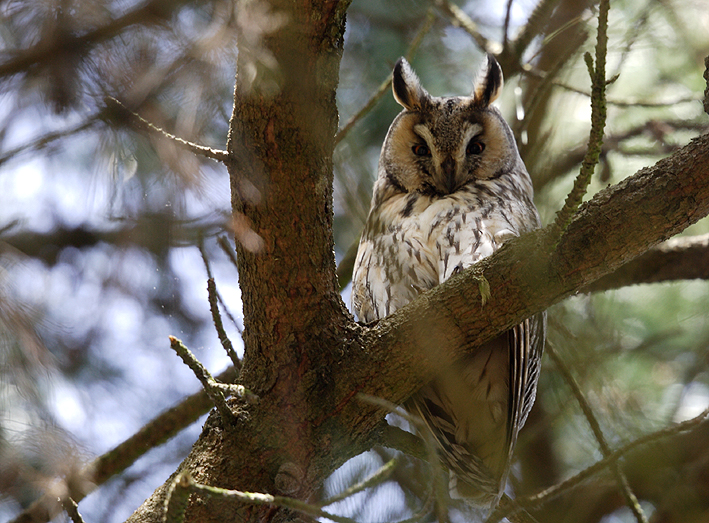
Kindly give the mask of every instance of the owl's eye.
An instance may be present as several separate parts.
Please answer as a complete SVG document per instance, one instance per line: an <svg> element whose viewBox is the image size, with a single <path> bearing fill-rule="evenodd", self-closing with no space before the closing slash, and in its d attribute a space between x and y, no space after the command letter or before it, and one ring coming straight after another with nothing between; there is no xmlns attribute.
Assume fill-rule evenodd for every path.
<svg viewBox="0 0 709 523"><path fill-rule="evenodd" d="M426 145L422 144L417 144L412 147L412 149L413 153L418 156L431 156L431 152L430 150Z"/></svg>
<svg viewBox="0 0 709 523"><path fill-rule="evenodd" d="M471 155L478 155L483 152L485 148L485 144L481 142L476 140L472 140L468 145L466 149L466 154Z"/></svg>

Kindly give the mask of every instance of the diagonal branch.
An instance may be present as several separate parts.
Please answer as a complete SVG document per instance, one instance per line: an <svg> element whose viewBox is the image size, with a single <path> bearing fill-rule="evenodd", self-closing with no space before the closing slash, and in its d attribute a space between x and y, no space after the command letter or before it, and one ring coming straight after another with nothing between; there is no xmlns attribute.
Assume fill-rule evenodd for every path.
<svg viewBox="0 0 709 523"><path fill-rule="evenodd" d="M604 458L608 458L613 452L604 435L597 418L585 397L578 383L571 373L571 372L557 352L553 344L547 339L547 352L555 363L580 406L583 413L601 449ZM627 504L635 516L638 523L647 523L647 518L643 511L635 494L630 486L628 479L618 462L612 464L612 470L621 488Z"/></svg>
<svg viewBox="0 0 709 523"><path fill-rule="evenodd" d="M220 341L225 351L229 357L235 369L241 371L241 362L224 328L219 309L218 301L222 301L214 280L211 276L207 283L209 303L213 321L216 330Z"/></svg>
<svg viewBox="0 0 709 523"><path fill-rule="evenodd" d="M390 73L380 85L375 92L369 99L346 123L338 132L335 137L335 144L340 142L354 126L357 122L363 118L377 103L391 87L392 78ZM406 54L407 60L411 61L426 34L429 32L433 25L435 18L431 9L427 13L423 24L410 44Z"/></svg>
<svg viewBox="0 0 709 523"><path fill-rule="evenodd" d="M616 271L607 275L584 288L582 292L597 292L619 288L631 285L665 282L677 280L700 279L709 280L709 234L696 236L673 238L649 250L644 254L624 265Z"/></svg>
<svg viewBox="0 0 709 523"><path fill-rule="evenodd" d="M359 482L351 486L339 493L317 504L318 507L328 506L343 500L355 494L364 490L384 483L392 474L398 463L398 458L396 457L390 460L371 475Z"/></svg>
<svg viewBox="0 0 709 523"><path fill-rule="evenodd" d="M224 150L216 149L194 143L174 135L146 120L136 113L132 111L121 102L113 97L107 97L106 102L108 109L113 110L122 115L126 116L135 127L140 130L156 134L163 138L167 139L197 155L203 156L223 163L227 162L229 158L228 152Z"/></svg>
<svg viewBox="0 0 709 523"><path fill-rule="evenodd" d="M337 523L356 523L354 519L335 515L323 510L317 506L309 504L297 499L256 492L247 492L225 489L196 483L189 475L179 475L174 483L175 487L174 492L182 490L181 495L189 492L200 493L212 497L218 497L246 504L276 506L284 507L303 514L331 520ZM166 521L178 521L168 511ZM186 506L177 507L183 514ZM167 500L166 507L172 497Z"/></svg>
<svg viewBox="0 0 709 523"><path fill-rule="evenodd" d="M704 61L705 67L705 71L703 76L707 84L707 86L704 92L704 97L703 104L704 112L709 115L709 56L707 56Z"/></svg>
<svg viewBox="0 0 709 523"><path fill-rule="evenodd" d="M103 110L100 113L89 116L79 124L63 129L45 134L29 142L18 146L6 152L0 156L0 166L20 154L29 151L37 151L49 146L52 143L62 138L82 132L90 128L98 122L103 116Z"/></svg>
<svg viewBox="0 0 709 523"><path fill-rule="evenodd" d="M67 514L73 523L85 523L84 519L79 512L77 503L70 497L65 497L60 500Z"/></svg>
<svg viewBox="0 0 709 523"><path fill-rule="evenodd" d="M242 398L249 402L257 403L260 399L242 385L238 384L227 384L221 383L214 379L206 368L181 341L173 336L169 336L171 347L183 361L193 372L202 385L207 394L214 405L217 409L224 423L235 421L238 417L231 409L226 399L229 396L234 396Z"/></svg>
<svg viewBox="0 0 709 523"><path fill-rule="evenodd" d="M552 12L558 3L558 0L540 0L535 7L521 31L511 43L511 45L514 49L513 53L518 62L533 40L543 33L545 27L548 22Z"/></svg>
<svg viewBox="0 0 709 523"><path fill-rule="evenodd" d="M456 25L463 29L473 38L480 49L486 53L491 52L492 48L496 47L497 43L491 43L479 30L476 23L459 7L449 0L434 0L434 4Z"/></svg>
<svg viewBox="0 0 709 523"><path fill-rule="evenodd" d="M706 424L709 417L709 409L705 409L702 413L695 417L685 421L645 435L617 449L607 456L573 476L536 494L522 498L516 500L520 507L529 510L538 508L575 488L585 481L604 470L641 447L697 430ZM509 507L510 510L500 511L499 517L509 516L518 507Z"/></svg>

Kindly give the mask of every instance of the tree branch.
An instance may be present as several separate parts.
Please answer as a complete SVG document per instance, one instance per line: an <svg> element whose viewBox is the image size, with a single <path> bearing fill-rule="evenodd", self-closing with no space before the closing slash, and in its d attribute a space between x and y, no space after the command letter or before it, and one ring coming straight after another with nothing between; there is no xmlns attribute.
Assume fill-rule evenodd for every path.
<svg viewBox="0 0 709 523"><path fill-rule="evenodd" d="M211 276L207 281L208 296L210 308L214 325L221 343L225 351L229 357L235 369L240 371L241 367L241 362L224 328L219 309L218 301L222 301L215 284L214 280Z"/></svg>
<svg viewBox="0 0 709 523"><path fill-rule="evenodd" d="M328 506L345 499L357 493L369 488L382 484L390 477L398 463L398 459L395 457L387 462L372 474L363 480L351 486L339 493L317 504L318 507Z"/></svg>
<svg viewBox="0 0 709 523"><path fill-rule="evenodd" d="M79 512L77 503L70 497L65 497L61 499L62 505L73 523L85 523L84 519Z"/></svg>
<svg viewBox="0 0 709 523"><path fill-rule="evenodd" d="M297 512L312 516L331 520L337 523L357 523L352 519L332 514L321 509L320 507L303 502L297 499L255 492L245 492L234 490L230 490L196 483L189 475L183 475L180 482L176 482L177 487L176 490L181 487L189 490L195 493L200 493L210 497L218 497L247 504L277 506L291 509ZM184 515L184 507L179 507L182 511Z"/></svg>
<svg viewBox="0 0 709 523"><path fill-rule="evenodd" d="M679 280L696 279L709 280L709 234L697 236L673 238L649 250L642 255L584 288L581 292L597 292L625 287L630 285L656 283Z"/></svg>
<svg viewBox="0 0 709 523"><path fill-rule="evenodd" d="M195 219L183 220L167 214L154 213L150 214L146 213L138 218L122 220L122 227L108 230L80 225L76 227L59 226L46 233L27 231L12 234L12 226L0 231L0 252L14 249L28 256L40 259L49 265L54 265L60 252L67 247L74 247L78 249L90 248L102 242L112 245L133 244L158 255L165 252L169 246L194 245L199 237L214 237L225 229L225 219L219 215Z"/></svg>
<svg viewBox="0 0 709 523"><path fill-rule="evenodd" d="M585 481L641 448L667 440L670 447L679 448L683 445L674 443L671 438L680 437L707 428L707 420L709 416L709 409L705 409L702 413L695 417L638 438L617 449L607 456L573 476L536 494L522 498L516 500L520 507L529 510L536 509L570 491L577 487ZM512 513L504 510L497 514L502 518Z"/></svg>
<svg viewBox="0 0 709 523"><path fill-rule="evenodd" d="M521 31L511 43L511 47L515 50L513 52L518 62L529 46L533 39L540 35L543 31L548 22L552 12L558 3L558 0L540 0L535 7L526 23L523 27Z"/></svg>
<svg viewBox="0 0 709 523"><path fill-rule="evenodd" d="M601 152L601 158L606 157L610 152L617 151L621 154L630 154L624 142L640 136L644 136L655 144L650 151L643 151L646 156L662 157L670 154L681 147L670 142L676 131L691 131L701 134L707 131L708 125L696 122L673 120L649 120L626 130L605 136ZM562 176L582 162L587 150L584 144L573 148L540 166L536 172L533 181L535 191L539 191L543 187ZM601 182L606 181L601 173Z"/></svg>
<svg viewBox="0 0 709 523"><path fill-rule="evenodd" d="M222 389L206 368L197 359L181 341L173 336L169 336L171 347L183 361L193 372L202 385L208 396L219 412L224 423L234 422L236 418L236 414L232 412L226 400L226 391Z"/></svg>
<svg viewBox="0 0 709 523"><path fill-rule="evenodd" d="M10 160L22 153L29 151L37 151L49 146L53 142L62 138L85 131L95 125L99 120L105 116L105 109L96 114L86 117L84 121L71 127L53 132L47 133L29 142L25 143L6 152L0 157L0 166Z"/></svg>
<svg viewBox="0 0 709 523"><path fill-rule="evenodd" d="M434 0L434 4L451 20L453 24L458 26L465 30L475 41L479 48L486 53L493 52L493 47L497 46L497 43L492 43L479 31L476 23L459 7L449 0Z"/></svg>
<svg viewBox="0 0 709 523"><path fill-rule="evenodd" d="M703 102L704 112L709 115L709 56L707 56L704 61L705 67L705 71L703 76L707 84L707 86L704 92L704 98Z"/></svg>
<svg viewBox="0 0 709 523"><path fill-rule="evenodd" d="M380 85L375 92L369 99L346 123L338 132L335 137L335 144L338 144L354 126L354 125L368 113L391 87L392 78L390 73L385 80ZM420 45L424 37L430 30L435 20L432 10L428 10L423 24L410 44L405 57L410 61Z"/></svg>
<svg viewBox="0 0 709 523"><path fill-rule="evenodd" d="M228 160L228 154L225 150L216 149L194 143L174 135L146 120L138 114L132 111L121 102L115 98L111 97L107 97L105 101L109 111L113 111L129 120L134 127L144 132L155 134L176 144L197 155L203 156L217 161L223 163Z"/></svg>
<svg viewBox="0 0 709 523"><path fill-rule="evenodd" d="M621 107L634 108L632 107L655 108L669 107L680 104L691 103L695 103L702 100L698 95L690 95L664 100L651 100L627 98L623 99L616 99L606 98L606 104ZM551 84L567 91L582 95L591 99L592 94L586 90L571 85L560 80L552 79ZM548 77L548 73L539 70L530 65L524 65L521 70L524 75L543 80Z"/></svg>
<svg viewBox="0 0 709 523"><path fill-rule="evenodd" d="M612 453L611 448L607 441L599 423L591 407L585 397L580 386L569 369L559 355L551 342L547 339L547 352L556 365L580 406L583 413L600 447L604 458L608 458ZM629 484L628 479L618 462L614 462L611 467L626 500L626 503L634 515L638 523L647 523L647 518L635 494Z"/></svg>

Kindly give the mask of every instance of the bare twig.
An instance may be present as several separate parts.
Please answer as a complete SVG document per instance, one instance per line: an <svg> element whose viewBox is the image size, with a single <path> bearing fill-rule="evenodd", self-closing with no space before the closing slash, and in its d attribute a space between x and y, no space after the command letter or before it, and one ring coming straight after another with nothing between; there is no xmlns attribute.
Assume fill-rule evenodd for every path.
<svg viewBox="0 0 709 523"><path fill-rule="evenodd" d="M43 149L56 140L84 131L97 123L101 119L101 114L96 114L89 117L83 122L72 127L49 133L37 138L31 142L20 145L8 151L0 157L0 166L17 155L26 151L34 151Z"/></svg>
<svg viewBox="0 0 709 523"><path fill-rule="evenodd" d="M626 141L639 136L648 136L655 144L652 150L644 150L646 156L656 156L670 153L680 147L667 142L665 138L673 135L680 130L702 133L706 132L709 128L706 124L697 123L689 121L672 121L666 120L660 121L650 120L621 132L606 135L602 149L601 158L614 151L624 155L632 154L625 145ZM582 162L587 149L584 145L580 145L546 162L543 168L535 173L534 184L536 192L554 180L560 177Z"/></svg>
<svg viewBox="0 0 709 523"><path fill-rule="evenodd" d="M191 492L191 488L193 481L187 472L177 475L169 485L164 502L164 508L163 523L183 523Z"/></svg>
<svg viewBox="0 0 709 523"><path fill-rule="evenodd" d="M211 265L204 246L204 238L201 234L198 239L198 243L197 246L201 256L207 275L208 280L213 278L212 270L211 269Z"/></svg>
<svg viewBox="0 0 709 523"><path fill-rule="evenodd" d="M632 451L639 447L660 441L660 440L693 430L709 419L709 407L699 415L691 419L643 436L612 452L609 456L605 457L572 477L531 496L515 499L520 507L529 510L539 507L548 502L573 489L580 484L619 460ZM505 517L518 509L509 509L501 512L500 517Z"/></svg>
<svg viewBox="0 0 709 523"><path fill-rule="evenodd" d="M435 442L433 436L426 426L422 419L400 408L395 404L385 399L361 393L357 393L357 399L377 406L401 417L417 428L425 447L425 457L420 458L428 462L432 470L432 488L435 500L435 504L434 508L439 523L446 523L449 521L448 516L448 508L449 494L447 481L444 481L446 474L441 461L438 456Z"/></svg>
<svg viewBox="0 0 709 523"><path fill-rule="evenodd" d="M209 260L204 245L203 238L200 236L198 246L208 277L207 283L208 297L212 319L220 341L235 368L240 371L241 367L241 363L237 354L230 340L225 332L219 309L219 303L220 301L226 310L226 306L216 287ZM227 309L227 313L231 320L235 323L234 318L229 314Z"/></svg>
<svg viewBox="0 0 709 523"><path fill-rule="evenodd" d="M240 335L243 334L243 329L229 309L225 301L222 296L215 287L216 298L224 310L224 312ZM234 251L228 240L225 236L220 236L216 239L218 244L229 258L233 265L238 268ZM209 277L212 277L208 259L202 247L200 245L200 250ZM238 361L238 355L234 352L234 355ZM230 355L233 363L236 359ZM240 368L240 362L239 365L235 367ZM222 339L220 335L220 340Z"/></svg>
<svg viewBox="0 0 709 523"><path fill-rule="evenodd" d="M595 63L588 52L584 56L591 79L592 86L591 107L592 111L590 132L587 152L582 163L581 169L567 198L562 209L557 214L557 218L552 226L553 236L559 237L563 232L580 205L585 194L592 175L600 156L603 142L603 135L606 119L606 109L605 92L607 84L605 74L607 43L608 12L610 7L610 0L601 0L599 7L599 14L597 42L595 52Z"/></svg>
<svg viewBox="0 0 709 523"><path fill-rule="evenodd" d="M78 505L71 497L67 496L61 498L61 503L67 513L67 514L73 523L85 523L83 518L78 510Z"/></svg>
<svg viewBox="0 0 709 523"><path fill-rule="evenodd" d="M338 144L347 134L357 122L361 119L371 110L387 91L390 88L392 80L391 75L388 75L387 79L381 83L375 92L370 98L346 123L338 132L335 137L335 144ZM430 8L427 13L422 26L412 41L406 53L407 60L410 60L420 45L424 37L430 30L435 20L432 10Z"/></svg>
<svg viewBox="0 0 709 523"><path fill-rule="evenodd" d="M113 476L125 470L144 454L163 443L197 420L202 415L209 411L213 406L205 391L201 390L154 418L133 435L112 449L95 459L81 470L78 477L90 479L84 492L73 493L73 499L78 502ZM51 494L52 489L49 490L12 521L12 523L46 523L55 517L59 512L56 502L56 497ZM218 376L219 381L232 382L237 378L234 368L229 368Z"/></svg>
<svg viewBox="0 0 709 523"><path fill-rule="evenodd" d="M225 236L220 236L216 239L219 245L225 253L230 260L234 266L238 271L238 265L235 252L228 240Z"/></svg>
<svg viewBox="0 0 709 523"><path fill-rule="evenodd" d="M397 450L413 457L423 460L428 460L428 455L424 441L419 437L412 433L395 426L387 424L379 435L377 442L379 445Z"/></svg>
<svg viewBox="0 0 709 523"><path fill-rule="evenodd" d="M381 484L389 478L393 472L399 460L395 457L386 463L371 475L362 481L351 486L340 493L333 496L322 502L317 504L318 507L322 507L327 506L345 499L368 488Z"/></svg>
<svg viewBox="0 0 709 523"><path fill-rule="evenodd" d="M500 511L506 511L509 513L507 517L511 523L540 523L532 516L513 499L506 494L503 494L497 509L491 514L486 523L490 523L492 521L498 521L502 519L498 515Z"/></svg>
<svg viewBox="0 0 709 523"><path fill-rule="evenodd" d="M90 46L113 38L129 27L135 25L151 26L160 24L172 15L172 11L181 7L181 3L162 0L147 0L134 9L102 26L96 28L81 35L74 35L67 31L62 33L62 39L58 41L56 37L41 40L30 48L19 50L13 50L10 59L0 64L0 77L31 71L33 64L45 63L52 60L56 60L58 48L85 53L89 50Z"/></svg>
<svg viewBox="0 0 709 523"><path fill-rule="evenodd" d="M233 347L233 346L224 329L218 305L218 294L215 283L213 278L209 278L207 284L210 308L214 325L221 343L224 349L231 360L233 365L237 370L241 370L241 362Z"/></svg>
<svg viewBox="0 0 709 523"><path fill-rule="evenodd" d="M459 7L448 0L434 0L434 4L437 7L457 25L466 31L473 38L480 49L486 53L493 51L491 42L484 36L480 33L475 22Z"/></svg>
<svg viewBox="0 0 709 523"><path fill-rule="evenodd" d="M598 421L583 393L578 383L568 368L560 357L551 341L547 340L547 351L571 389L600 447L604 457L608 457L612 452ZM619 463L617 461L612 464L613 471L618 481L628 506L631 510L639 523L647 523L647 519L640 505L638 500L630 486L628 480Z"/></svg>
<svg viewBox="0 0 709 523"><path fill-rule="evenodd" d="M173 482L176 486L173 492L183 496L186 491L224 499L229 499L252 505L266 505L287 508L313 517L329 519L338 523L356 523L355 520L327 512L317 506L306 503L297 499L255 492L248 492L226 489L204 485L197 483L187 474L183 474ZM181 519L170 519L169 522L179 523ZM180 505L174 511L179 516ZM169 496L165 506L172 500Z"/></svg>
<svg viewBox="0 0 709 523"><path fill-rule="evenodd" d="M504 23L503 32L503 52L506 52L509 44L509 28L511 17L511 13L512 7L514 0L508 0L506 6Z"/></svg>
<svg viewBox="0 0 709 523"><path fill-rule="evenodd" d="M709 234L696 236L673 238L651 249L641 256L624 265L614 272L598 280L579 292L596 292L644 283L653 283L686 279L702 279L709 280Z"/></svg>
<svg viewBox="0 0 709 523"><path fill-rule="evenodd" d="M632 107L655 108L668 107L680 104L689 103L694 103L701 100L695 95L691 95L670 100L665 100L653 101L637 99L618 99L606 98L606 105L611 105L619 107ZM550 84L571 92L582 95L589 98L593 95L587 91L568 84L559 80L553 79ZM550 74L538 70L526 64L522 69L523 74L540 79L546 79Z"/></svg>
<svg viewBox="0 0 709 523"><path fill-rule="evenodd" d="M173 336L169 336L171 347L180 357L183 361L193 372L200 382L220 414L224 423L234 420L235 416L227 404L223 389L219 387L217 383L206 368L197 359L181 341Z"/></svg>
<svg viewBox="0 0 709 523"><path fill-rule="evenodd" d="M419 30L409 45L405 55L406 59L410 61L412 60L424 38L431 29L435 20L433 9L429 8L426 13L424 21Z"/></svg>
<svg viewBox="0 0 709 523"><path fill-rule="evenodd" d="M524 25L520 33L512 43L514 56L518 59L522 56L533 39L540 35L548 21L553 10L559 0L540 0L535 7L526 23Z"/></svg>
<svg viewBox="0 0 709 523"><path fill-rule="evenodd" d="M229 156L227 151L200 145L188 141L174 135L146 120L136 113L127 108L122 102L112 97L106 97L106 103L108 108L118 111L127 116L136 128L145 132L152 132L157 134L196 154L224 163L228 162Z"/></svg>
<svg viewBox="0 0 709 523"><path fill-rule="evenodd" d="M704 92L704 96L703 105L705 113L709 115L709 56L707 56L704 61L705 65L705 71L703 76L707 84L707 86Z"/></svg>
<svg viewBox="0 0 709 523"><path fill-rule="evenodd" d="M217 297L219 302L223 308L224 312L239 334L242 335L243 333L243 328L236 319L227 306L221 294L217 290Z"/></svg>

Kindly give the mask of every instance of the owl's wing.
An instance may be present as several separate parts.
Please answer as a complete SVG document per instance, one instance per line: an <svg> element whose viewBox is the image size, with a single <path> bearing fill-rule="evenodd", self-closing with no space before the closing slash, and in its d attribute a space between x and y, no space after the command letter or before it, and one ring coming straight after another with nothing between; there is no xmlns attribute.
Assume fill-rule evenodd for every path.
<svg viewBox="0 0 709 523"><path fill-rule="evenodd" d="M545 337L546 323L546 311L525 320L508 331L509 355L509 384L508 415L507 434L508 462L511 462L518 432L524 425L535 400Z"/></svg>
<svg viewBox="0 0 709 523"><path fill-rule="evenodd" d="M545 329L545 314L540 314L526 320L481 348L476 359L472 356L460 363L468 368L467 399L457 395L451 378L425 389L409 402L428 426L442 452L443 459L454 473L451 477L451 494L485 503L495 503L505 483L519 431L525 422L535 400ZM494 252L504 241L517 234L503 221L483 221L469 215L466 220L452 220L437 238L440 283ZM499 416L494 413L495 405L500 405L502 409ZM487 403L489 411L480 403L481 395ZM474 221L474 227L466 227L466 221Z"/></svg>
<svg viewBox="0 0 709 523"><path fill-rule="evenodd" d="M500 488L500 479L490 468L466 443L459 440L459 420L453 418L447 399L439 396L437 388L426 387L424 393L412 396L404 405L405 409L418 417L425 425L427 429L426 433L433 438L433 442L442 460L451 472L449 488L452 496L466 498L481 504L491 504L496 501Z"/></svg>

